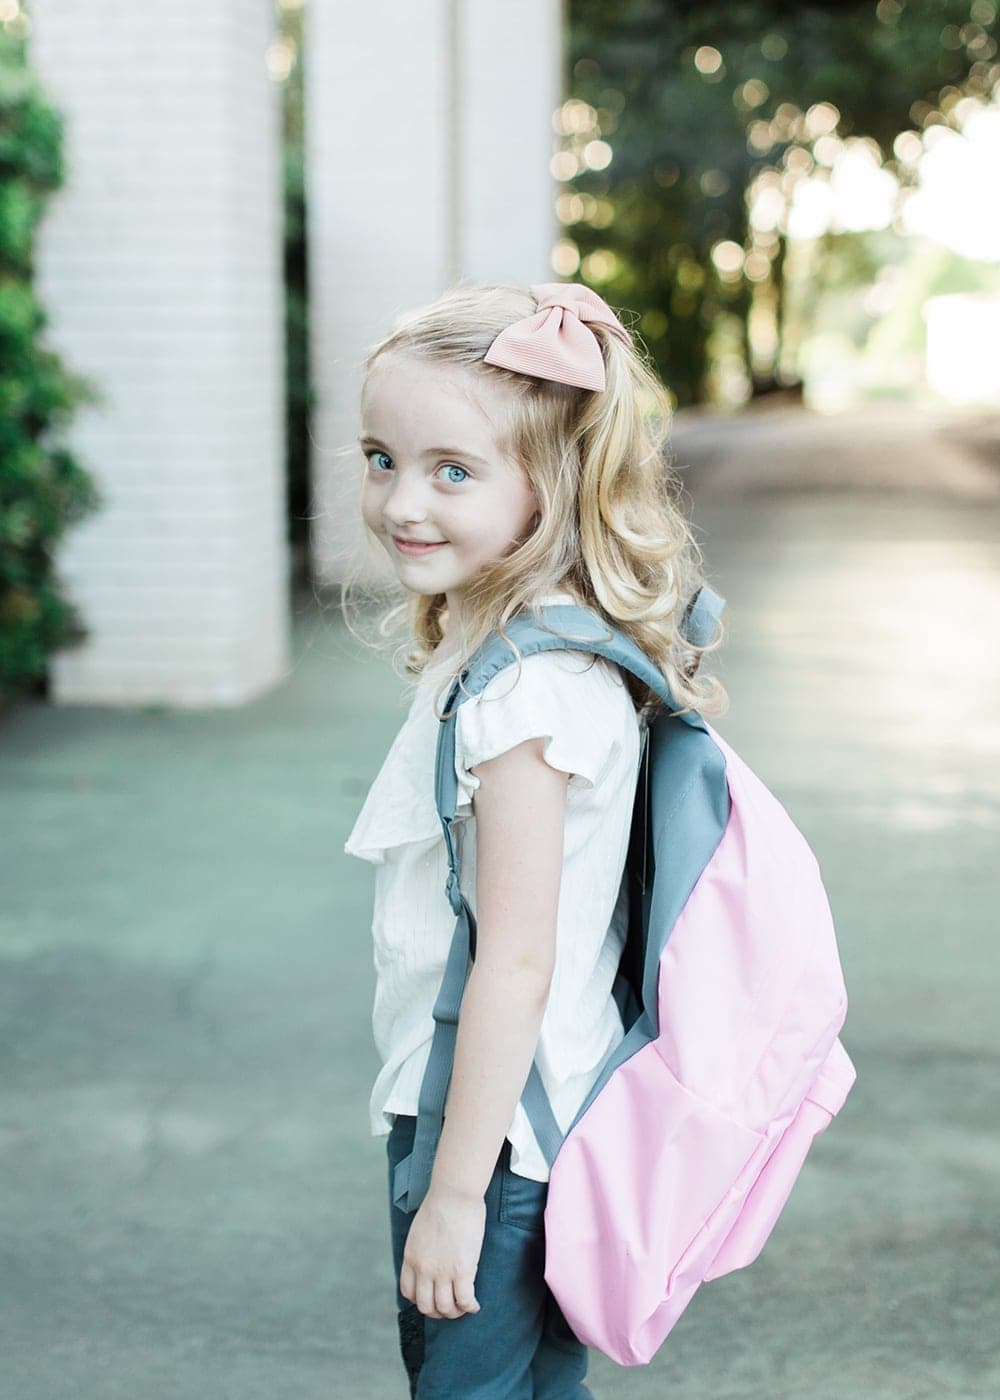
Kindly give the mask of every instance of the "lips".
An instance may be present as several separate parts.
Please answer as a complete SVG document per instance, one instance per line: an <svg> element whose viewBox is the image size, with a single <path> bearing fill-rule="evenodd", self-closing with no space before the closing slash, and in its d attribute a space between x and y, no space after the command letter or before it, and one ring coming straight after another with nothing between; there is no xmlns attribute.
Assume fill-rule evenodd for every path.
<svg viewBox="0 0 1000 1400"><path fill-rule="evenodd" d="M393 541L396 547L401 553L415 557L419 557L430 553L443 546L445 541L422 542L409 540L398 537L393 537Z"/></svg>

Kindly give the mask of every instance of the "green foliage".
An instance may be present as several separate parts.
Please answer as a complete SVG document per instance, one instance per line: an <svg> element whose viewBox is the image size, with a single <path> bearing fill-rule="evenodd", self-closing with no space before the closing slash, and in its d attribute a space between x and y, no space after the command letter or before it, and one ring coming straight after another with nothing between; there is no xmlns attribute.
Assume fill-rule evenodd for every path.
<svg viewBox="0 0 1000 1400"><path fill-rule="evenodd" d="M99 400L90 383L64 370L57 356L40 343L47 319L32 290L32 254L34 235L48 196L62 184L61 125L26 64L23 41L0 31L0 698L29 689L43 679L50 652L79 642L87 635L75 607L63 595L54 569L53 548L66 529L100 504L99 492L75 458L55 441L79 403Z"/></svg>
<svg viewBox="0 0 1000 1400"><path fill-rule="evenodd" d="M872 136L887 153L897 133L919 124L946 85L959 85L987 69L1000 27L991 0L869 0L785 3L775 0L569 0L570 94L597 109L601 132L613 145L614 159L605 169L582 171L567 188L612 204L612 218L594 224L585 217L567 228L587 269L587 255L602 249L614 254L610 273L596 289L644 312L641 330L663 378L683 404L705 395L709 338L718 318L747 313L749 289L742 282L726 283L712 266L711 249L720 239L747 244L746 187L765 166L778 163L791 138L773 140L767 149L747 140L752 123L773 124L783 103L804 112L819 102L831 103L840 111L839 133ZM699 71L694 57L701 46L711 46L722 58L715 71ZM745 84L756 86L748 101Z"/></svg>

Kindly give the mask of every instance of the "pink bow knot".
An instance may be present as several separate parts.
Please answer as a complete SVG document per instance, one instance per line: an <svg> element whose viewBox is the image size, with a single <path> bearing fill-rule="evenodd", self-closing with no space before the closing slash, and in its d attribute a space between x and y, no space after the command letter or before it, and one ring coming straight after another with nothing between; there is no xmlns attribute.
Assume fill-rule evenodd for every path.
<svg viewBox="0 0 1000 1400"><path fill-rule="evenodd" d="M601 322L626 344L631 344L629 333L605 301L596 293L581 284L552 282L531 285L530 290L538 302L537 311L509 325L495 338L484 356L485 362L522 373L595 391L602 391L606 386L606 373L600 342L585 322Z"/></svg>

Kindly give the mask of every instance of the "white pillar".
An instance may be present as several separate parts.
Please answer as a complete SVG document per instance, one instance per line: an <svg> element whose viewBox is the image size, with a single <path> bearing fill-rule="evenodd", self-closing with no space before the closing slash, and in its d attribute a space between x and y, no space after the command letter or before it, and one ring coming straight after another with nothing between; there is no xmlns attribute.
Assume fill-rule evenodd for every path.
<svg viewBox="0 0 1000 1400"><path fill-rule="evenodd" d="M555 279L550 257L558 235L550 161L559 144L551 118L562 97L562 0L423 0L374 0L353 7L314 0L306 13L305 76L311 348L316 405L313 424L313 556L317 575L329 584L343 580L357 559L361 535L357 498L362 459L356 444L362 361L366 348L385 331L396 313L437 295L455 280L536 282Z"/></svg>
<svg viewBox="0 0 1000 1400"><path fill-rule="evenodd" d="M69 442L106 497L106 504L67 535L57 566L91 633L89 640L52 658L52 698L67 703L235 705L274 685L288 669L289 615L284 446L284 375L280 92L265 65L274 25L271 0L179 0L169 5L124 4L112 0L33 0L28 55L64 122L65 185L48 206L37 252L37 290L49 317L48 341L70 368L96 381L106 401L77 411Z"/></svg>

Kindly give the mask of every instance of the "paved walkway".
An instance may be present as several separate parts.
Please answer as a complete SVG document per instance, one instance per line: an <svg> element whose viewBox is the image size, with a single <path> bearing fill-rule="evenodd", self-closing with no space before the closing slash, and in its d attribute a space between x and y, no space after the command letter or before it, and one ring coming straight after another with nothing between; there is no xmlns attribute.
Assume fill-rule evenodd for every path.
<svg viewBox="0 0 1000 1400"><path fill-rule="evenodd" d="M400 688L383 662L362 654L336 618L299 604L293 672L275 693L235 713L124 712L23 702L0 717L2 1088L0 1092L0 1398L10 1400L392 1400L407 1393L395 1349L381 1143L367 1136L366 1098L377 1065L371 1043L370 868L341 854L344 838L402 714ZM997 904L1000 474L979 442L956 471L907 423L871 436L871 421L831 425L793 413L745 424L755 466L740 457L738 427L680 419L676 455L702 482L694 509L712 580L730 601L723 672L733 703L718 726L785 803L820 857L837 920L852 1003L845 1040L861 1071L842 1118L817 1144L776 1233L755 1267L702 1289L653 1365L626 1373L595 1357L590 1378L600 1400L988 1400L1000 1393L996 1286L1000 1271ZM830 434L851 447L853 481L830 480ZM866 452L893 464L892 481L865 475ZM911 478L896 468L919 455Z"/></svg>

